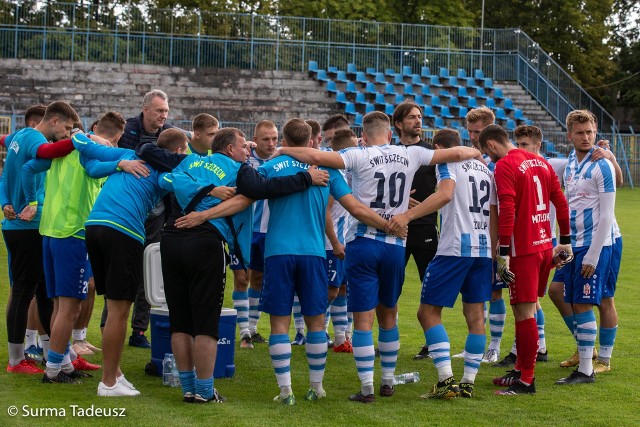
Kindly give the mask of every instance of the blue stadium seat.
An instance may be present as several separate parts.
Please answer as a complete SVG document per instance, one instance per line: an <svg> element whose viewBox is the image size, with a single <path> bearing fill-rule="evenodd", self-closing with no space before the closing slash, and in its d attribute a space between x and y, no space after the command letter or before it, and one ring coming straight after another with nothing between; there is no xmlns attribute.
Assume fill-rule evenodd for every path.
<svg viewBox="0 0 640 427"><path fill-rule="evenodd" d="M402 69L402 74L405 76L409 76L413 74L411 66L405 65Z"/></svg>
<svg viewBox="0 0 640 427"><path fill-rule="evenodd" d="M460 107L459 102L457 97L454 96L449 99L449 107L453 107L458 108Z"/></svg>
<svg viewBox="0 0 640 427"><path fill-rule="evenodd" d="M375 75L375 82L378 83L386 83L386 80L384 74L382 73L377 72Z"/></svg>
<svg viewBox="0 0 640 427"><path fill-rule="evenodd" d="M481 69L478 69L474 70L474 78L478 80L481 80L485 78L483 71Z"/></svg>
<svg viewBox="0 0 640 427"><path fill-rule="evenodd" d="M477 102L476 98L472 97L470 97L467 101L467 106L469 109L473 108L477 108Z"/></svg>
<svg viewBox="0 0 640 427"><path fill-rule="evenodd" d="M410 83L404 83L404 94L407 95L414 95L413 85Z"/></svg>
<svg viewBox="0 0 640 427"><path fill-rule="evenodd" d="M421 95L431 95L430 87L427 85L422 85Z"/></svg>
<svg viewBox="0 0 640 427"><path fill-rule="evenodd" d="M375 111L376 109L374 104L370 103L367 102L365 105L365 114Z"/></svg>
<svg viewBox="0 0 640 427"><path fill-rule="evenodd" d="M503 108L496 108L495 114L495 118L499 120L507 120L508 118Z"/></svg>
<svg viewBox="0 0 640 427"><path fill-rule="evenodd" d="M444 78L448 78L449 76L449 72L448 68L440 67L439 70L439 77Z"/></svg>
<svg viewBox="0 0 640 427"><path fill-rule="evenodd" d="M377 72L376 68L371 67L367 67L365 71L367 75L375 75Z"/></svg>
<svg viewBox="0 0 640 427"><path fill-rule="evenodd" d="M439 82L439 77L434 75L432 76L430 76L430 80L429 85L433 87L440 87L444 86Z"/></svg>
<svg viewBox="0 0 640 427"><path fill-rule="evenodd" d="M435 115L433 108L429 105L425 105L423 109L423 117L434 118L436 117L436 113Z"/></svg>
<svg viewBox="0 0 640 427"><path fill-rule="evenodd" d="M514 109L513 101L511 98L507 98L504 100L503 107L504 109L509 111ZM494 98L495 100L495 97Z"/></svg>
<svg viewBox="0 0 640 427"><path fill-rule="evenodd" d="M358 92L356 93L355 102L357 104L367 104L368 102L366 101L365 94L362 92Z"/></svg>
<svg viewBox="0 0 640 427"><path fill-rule="evenodd" d="M524 119L524 123L525 125L529 125L529 126L534 124L534 122L530 119Z"/></svg>
<svg viewBox="0 0 640 427"><path fill-rule="evenodd" d="M420 75L416 74L413 74L412 77L412 84L417 85L422 85L422 83Z"/></svg>
<svg viewBox="0 0 640 427"><path fill-rule="evenodd" d="M436 107L441 107L442 103L441 105L440 99L439 97L435 95L431 95L430 98L430 105Z"/></svg>
<svg viewBox="0 0 640 427"><path fill-rule="evenodd" d="M555 146L552 142L548 141L544 141L545 153L548 157L564 157L561 153L555 150Z"/></svg>
<svg viewBox="0 0 640 427"><path fill-rule="evenodd" d="M395 105L397 105L405 101L405 99L404 95L400 94L396 94L395 99Z"/></svg>
<svg viewBox="0 0 640 427"><path fill-rule="evenodd" d="M386 104L385 107L385 113L388 115L392 116L395 109L395 106L392 104Z"/></svg>
<svg viewBox="0 0 640 427"><path fill-rule="evenodd" d="M318 81L329 81L329 77L327 76L327 72L324 70L318 70L317 75L316 77Z"/></svg>
<svg viewBox="0 0 640 427"><path fill-rule="evenodd" d="M428 66L422 66L421 69L421 74L420 72L421 77L428 77L431 75L430 70Z"/></svg>
<svg viewBox="0 0 640 427"><path fill-rule="evenodd" d="M386 103L386 102L384 94L380 93L376 93L375 100L376 101L374 101L376 105L385 105Z"/></svg>
<svg viewBox="0 0 640 427"><path fill-rule="evenodd" d="M468 112L468 108L466 107L464 107L460 106L458 112L458 117L465 119Z"/></svg>
<svg viewBox="0 0 640 427"><path fill-rule="evenodd" d="M355 103L347 102L345 108L345 113L346 113L350 115L355 115L356 113Z"/></svg>
<svg viewBox="0 0 640 427"><path fill-rule="evenodd" d="M495 110L497 107L494 99L492 98L487 98L486 101L485 106L493 110Z"/></svg>
<svg viewBox="0 0 640 427"><path fill-rule="evenodd" d="M356 88L355 83L351 81L347 81L345 93L358 93L358 91Z"/></svg>
<svg viewBox="0 0 640 427"><path fill-rule="evenodd" d="M466 128L463 128L460 132L461 139L464 141L469 141L470 137L469 136L468 130L467 132Z"/></svg>
<svg viewBox="0 0 640 427"><path fill-rule="evenodd" d="M318 63L315 61L309 61L308 66L308 71L313 72L317 72L318 70Z"/></svg>
<svg viewBox="0 0 640 427"><path fill-rule="evenodd" d="M447 90L442 89L440 90L439 91L439 96L443 98L447 98L449 99L453 97Z"/></svg>
<svg viewBox="0 0 640 427"><path fill-rule="evenodd" d="M457 96L459 98L468 100L471 97L468 95L467 88L465 87L458 87Z"/></svg>
<svg viewBox="0 0 640 427"><path fill-rule="evenodd" d="M357 126L362 126L363 116L362 114L358 113L356 113L355 116L354 124Z"/></svg>
<svg viewBox="0 0 640 427"><path fill-rule="evenodd" d="M442 117L436 116L434 120L434 127L441 129L446 128L446 126Z"/></svg>
<svg viewBox="0 0 640 427"><path fill-rule="evenodd" d="M465 80L465 85L468 89L470 88L476 89L478 86L476 83L474 78L472 77L467 77Z"/></svg>
<svg viewBox="0 0 640 427"><path fill-rule="evenodd" d="M341 91L337 91L336 94L336 102L340 104L347 104L348 102L347 98L345 93Z"/></svg>
<svg viewBox="0 0 640 427"><path fill-rule="evenodd" d="M358 72L356 65L353 63L348 63L347 66L347 73L354 74Z"/></svg>
<svg viewBox="0 0 640 427"><path fill-rule="evenodd" d="M329 68L328 66L327 72L331 73L335 73L334 74L338 72L338 67L336 66L330 66Z"/></svg>
<svg viewBox="0 0 640 427"><path fill-rule="evenodd" d="M463 128L460 122L458 121L451 121L450 123L450 127L459 131Z"/></svg>
<svg viewBox="0 0 640 427"><path fill-rule="evenodd" d="M385 75L389 76L393 76L398 73L396 73L395 69L387 68L384 73Z"/></svg>
<svg viewBox="0 0 640 427"><path fill-rule="evenodd" d="M335 80L338 82L348 82L349 80L347 79L346 72L344 71L339 71L338 70L337 75Z"/></svg>
<svg viewBox="0 0 640 427"><path fill-rule="evenodd" d="M448 106L441 106L440 115L440 116L444 118L451 119L455 117L450 113L450 110Z"/></svg>
<svg viewBox="0 0 640 427"><path fill-rule="evenodd" d="M447 86L452 87L456 87L458 86L458 82L456 77L455 76L451 76L448 78L447 85Z"/></svg>
<svg viewBox="0 0 640 427"><path fill-rule="evenodd" d="M395 88L393 84L389 83L388 82L385 86L385 94L396 94Z"/></svg>
<svg viewBox="0 0 640 427"><path fill-rule="evenodd" d="M331 93L336 93L337 91L336 84L333 80L329 80L328 82L327 80L326 90Z"/></svg>
<svg viewBox="0 0 640 427"><path fill-rule="evenodd" d="M485 77L483 86L486 88L493 88L493 80L490 78L486 78Z"/></svg>
<svg viewBox="0 0 640 427"><path fill-rule="evenodd" d="M356 75L356 82L365 83L367 82L366 76L364 72L357 72Z"/></svg>
<svg viewBox="0 0 640 427"><path fill-rule="evenodd" d="M499 100L505 99L502 89L495 87L494 90L493 95L494 99Z"/></svg>
<svg viewBox="0 0 640 427"><path fill-rule="evenodd" d="M395 74L394 79L394 83L397 84L404 84L404 76L401 74Z"/></svg>
<svg viewBox="0 0 640 427"><path fill-rule="evenodd" d="M420 94L415 94L414 97L414 102L420 106L423 106L424 104L424 100L422 95Z"/></svg>
<svg viewBox="0 0 640 427"><path fill-rule="evenodd" d="M516 126L516 124L514 120L510 119L508 119L506 125L506 130L511 131L515 130Z"/></svg>
<svg viewBox="0 0 640 427"><path fill-rule="evenodd" d="M480 87L479 86L476 90L475 95L476 98L481 99L487 99L488 97L485 92L484 88Z"/></svg>
<svg viewBox="0 0 640 427"><path fill-rule="evenodd" d="M373 82L367 82L365 86L365 93L377 93L375 85Z"/></svg>
<svg viewBox="0 0 640 427"><path fill-rule="evenodd" d="M522 110L517 108L514 111L514 119L523 121L526 120L526 119Z"/></svg>
<svg viewBox="0 0 640 427"><path fill-rule="evenodd" d="M467 74L465 69L462 69L460 67L457 71L457 77L461 79L465 79L467 78Z"/></svg>

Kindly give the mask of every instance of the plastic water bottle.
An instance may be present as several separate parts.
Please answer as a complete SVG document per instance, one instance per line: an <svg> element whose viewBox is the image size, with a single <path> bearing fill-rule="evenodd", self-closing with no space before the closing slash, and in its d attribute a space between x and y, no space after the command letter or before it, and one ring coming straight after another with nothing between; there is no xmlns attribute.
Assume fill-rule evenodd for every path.
<svg viewBox="0 0 640 427"><path fill-rule="evenodd" d="M175 366L175 362L172 353L166 353L163 360L162 364L163 372L163 385L167 386L171 385L172 379L172 372Z"/></svg>
<svg viewBox="0 0 640 427"><path fill-rule="evenodd" d="M169 384L173 387L180 387L181 383L180 384L179 372L174 358L173 363L173 368L171 374L171 384Z"/></svg>
<svg viewBox="0 0 640 427"><path fill-rule="evenodd" d="M419 372L410 372L412 373L407 373L396 375L394 377L394 385L411 383L418 382L419 382L420 378Z"/></svg>
<svg viewBox="0 0 640 427"><path fill-rule="evenodd" d="M554 266L557 266L563 264L569 257L569 255L565 250L558 252L553 258L552 262Z"/></svg>

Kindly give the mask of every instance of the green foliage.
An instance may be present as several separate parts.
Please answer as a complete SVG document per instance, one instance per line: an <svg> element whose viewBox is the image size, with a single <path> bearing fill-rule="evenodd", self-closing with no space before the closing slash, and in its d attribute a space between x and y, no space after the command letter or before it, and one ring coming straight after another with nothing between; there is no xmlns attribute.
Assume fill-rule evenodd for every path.
<svg viewBox="0 0 640 427"><path fill-rule="evenodd" d="M499 0L487 0L485 8L485 26L493 28L514 27L524 30L544 50L579 82L586 87L594 87L606 83L615 73L615 64L610 60L613 54L612 46L606 41L611 29L606 20L611 14L612 0L541 0L537 1Z"/></svg>

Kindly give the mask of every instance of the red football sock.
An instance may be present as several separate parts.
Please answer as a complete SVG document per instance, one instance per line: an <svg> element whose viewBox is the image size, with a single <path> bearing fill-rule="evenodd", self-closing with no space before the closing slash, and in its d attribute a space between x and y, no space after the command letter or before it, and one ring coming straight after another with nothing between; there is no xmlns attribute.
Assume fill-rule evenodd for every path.
<svg viewBox="0 0 640 427"><path fill-rule="evenodd" d="M539 338L537 326L535 318L531 318L522 321L516 322L516 345L518 356L518 364L521 369L521 381L526 384L531 384L534 378L534 374Z"/></svg>

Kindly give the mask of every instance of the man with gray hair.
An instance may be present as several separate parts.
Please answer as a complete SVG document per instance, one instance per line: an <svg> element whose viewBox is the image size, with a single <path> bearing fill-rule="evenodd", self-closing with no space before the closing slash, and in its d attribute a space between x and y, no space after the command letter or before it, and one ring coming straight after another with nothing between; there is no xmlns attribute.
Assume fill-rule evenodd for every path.
<svg viewBox="0 0 640 427"><path fill-rule="evenodd" d="M174 126L166 123L169 112L168 97L166 93L158 89L153 89L144 95L142 108L142 112L137 116L128 118L126 124L124 132L119 141L117 146L135 150L137 146L150 141L155 144L161 132ZM143 284L141 281L134 305L134 310L131 321L132 333L129 339L129 345L141 348L151 348L150 344L144 333L148 329L149 321L150 306L145 297ZM157 206L150 212L145 224L146 237L145 246L160 241L160 234L166 219L165 206L171 206L161 199ZM106 320L106 308L103 312L101 326ZM190 139L190 132L185 132L188 138Z"/></svg>

